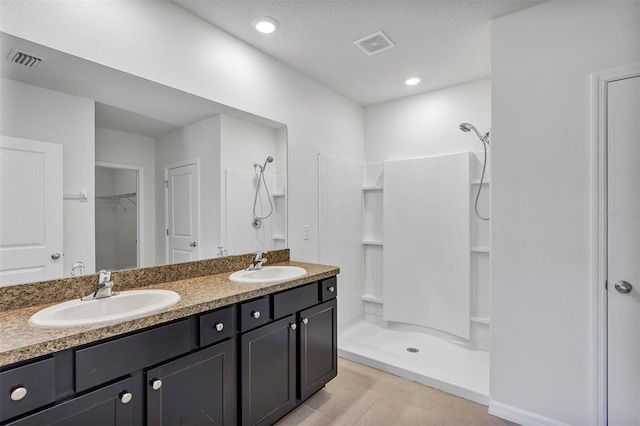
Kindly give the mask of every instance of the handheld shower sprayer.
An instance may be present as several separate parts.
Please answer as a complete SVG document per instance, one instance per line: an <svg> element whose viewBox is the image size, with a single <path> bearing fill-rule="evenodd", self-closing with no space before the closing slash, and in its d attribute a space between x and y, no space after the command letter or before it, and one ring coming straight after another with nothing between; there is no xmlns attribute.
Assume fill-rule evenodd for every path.
<svg viewBox="0 0 640 426"><path fill-rule="evenodd" d="M268 163L272 163L274 160L272 156L268 156L265 161L263 166L261 166L257 163L254 163L253 167L256 168L260 168L260 172L263 173L265 170Z"/></svg>
<svg viewBox="0 0 640 426"><path fill-rule="evenodd" d="M480 140L484 143L489 144L489 132L486 132L483 136L472 124L466 123L462 123L459 125L459 129L464 132L469 132L472 130L474 131Z"/></svg>
<svg viewBox="0 0 640 426"><path fill-rule="evenodd" d="M267 184L265 178L264 173L266 169L268 163L272 163L275 159L271 156L268 156L262 166L257 163L254 163L254 169L259 168L260 170L257 183L256 191L254 199L253 210L253 216L252 225L254 229L259 229L262 224L262 220L268 218L273 212L273 205ZM269 203L270 207L270 212L265 216L261 217L257 215L256 208L261 184L263 185L266 193L267 199Z"/></svg>
<svg viewBox="0 0 640 426"><path fill-rule="evenodd" d="M467 133L473 130L476 134L483 144L484 150L484 159L481 178L477 193L475 198L475 202L474 207L476 216L480 219L485 221L491 218L481 216L478 211L478 202L480 194L482 190L486 168L487 160L487 147L489 144L489 131L483 136L472 124L466 123L462 123L459 125L459 129L464 132Z"/></svg>

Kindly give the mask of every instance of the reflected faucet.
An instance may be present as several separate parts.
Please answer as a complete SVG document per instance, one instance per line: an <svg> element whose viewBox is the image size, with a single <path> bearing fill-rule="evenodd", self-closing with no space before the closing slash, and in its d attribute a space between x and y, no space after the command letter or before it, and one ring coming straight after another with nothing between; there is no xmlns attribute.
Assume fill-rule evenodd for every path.
<svg viewBox="0 0 640 426"><path fill-rule="evenodd" d="M269 253L267 252L258 251L254 253L255 256L253 261L245 270L247 271L258 270L262 269L262 265L267 262L267 259L263 257L265 255Z"/></svg>
<svg viewBox="0 0 640 426"><path fill-rule="evenodd" d="M97 289L95 292L81 298L81 300L85 301L98 299L110 297L119 293L113 290L113 286L114 284L111 280L111 272L106 270L100 270L99 273L99 280Z"/></svg>
<svg viewBox="0 0 640 426"><path fill-rule="evenodd" d="M71 263L71 276L80 276L85 275L85 266L83 262L81 261L76 261Z"/></svg>

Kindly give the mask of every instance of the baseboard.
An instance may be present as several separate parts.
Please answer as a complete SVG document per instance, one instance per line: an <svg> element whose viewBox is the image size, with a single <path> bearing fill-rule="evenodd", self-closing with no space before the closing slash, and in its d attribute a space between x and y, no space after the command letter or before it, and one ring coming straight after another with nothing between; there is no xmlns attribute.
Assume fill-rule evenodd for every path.
<svg viewBox="0 0 640 426"><path fill-rule="evenodd" d="M542 416L538 414L530 412L489 399L489 414L507 420L517 423L523 426L569 426L568 424Z"/></svg>

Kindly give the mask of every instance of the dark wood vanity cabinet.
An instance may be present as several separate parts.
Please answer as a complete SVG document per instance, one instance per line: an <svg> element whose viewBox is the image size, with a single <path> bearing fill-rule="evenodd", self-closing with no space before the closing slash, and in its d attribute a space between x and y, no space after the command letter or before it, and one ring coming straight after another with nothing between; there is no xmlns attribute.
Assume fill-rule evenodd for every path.
<svg viewBox="0 0 640 426"><path fill-rule="evenodd" d="M272 295L269 311L273 320L266 324L243 333L240 338L240 352L241 424L246 425L271 425L288 413L296 406L319 390L337 374L337 342L336 279L331 278ZM243 316L255 311L255 300L241 305L241 322L252 323Z"/></svg>
<svg viewBox="0 0 640 426"><path fill-rule="evenodd" d="M295 329L295 315L290 315L279 320L275 321L242 335L240 348L241 356L240 371L241 379L240 383L241 389L242 425L271 425L290 411L296 406L296 345L297 335Z"/></svg>
<svg viewBox="0 0 640 426"><path fill-rule="evenodd" d="M134 426L134 408L133 395L131 391L134 387L133 379L129 377L124 379L65 401L53 406L17 420L6 424L13 426L54 425L75 426L111 426L115 425L122 426Z"/></svg>
<svg viewBox="0 0 640 426"><path fill-rule="evenodd" d="M337 373L337 307L336 300L334 299L317 306L310 308L299 313L299 337L298 341L299 347L299 378L298 397L302 402L321 389L327 382L336 377Z"/></svg>
<svg viewBox="0 0 640 426"><path fill-rule="evenodd" d="M316 282L111 339L55 353L41 358L0 369L0 425L64 425L91 426L150 425L200 425L273 424L305 399L322 388L337 373L336 326L336 279L332 278Z"/></svg>
<svg viewBox="0 0 640 426"><path fill-rule="evenodd" d="M235 353L233 339L221 343L156 367L145 372L146 394L146 417L148 425L161 426L187 425L191 426L206 425L232 425L236 423Z"/></svg>

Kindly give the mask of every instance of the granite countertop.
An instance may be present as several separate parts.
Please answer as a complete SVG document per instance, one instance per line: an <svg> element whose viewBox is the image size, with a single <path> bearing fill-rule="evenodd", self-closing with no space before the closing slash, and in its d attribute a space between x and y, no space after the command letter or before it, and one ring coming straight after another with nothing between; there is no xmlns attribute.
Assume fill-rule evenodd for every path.
<svg viewBox="0 0 640 426"><path fill-rule="evenodd" d="M278 262L278 264L304 267L307 271L307 275L298 279L272 284L241 284L232 282L228 279L232 272L226 272L129 288L125 290L142 289L163 289L175 291L181 296L181 300L176 304L168 308L143 316L105 324L57 329L32 327L27 323L30 316L42 309L60 302L35 305L0 311L1 332L0 337L0 367L77 346L108 338L236 303L333 276L340 272L339 267L291 261ZM118 280L114 279L115 284L114 289L118 290Z"/></svg>

